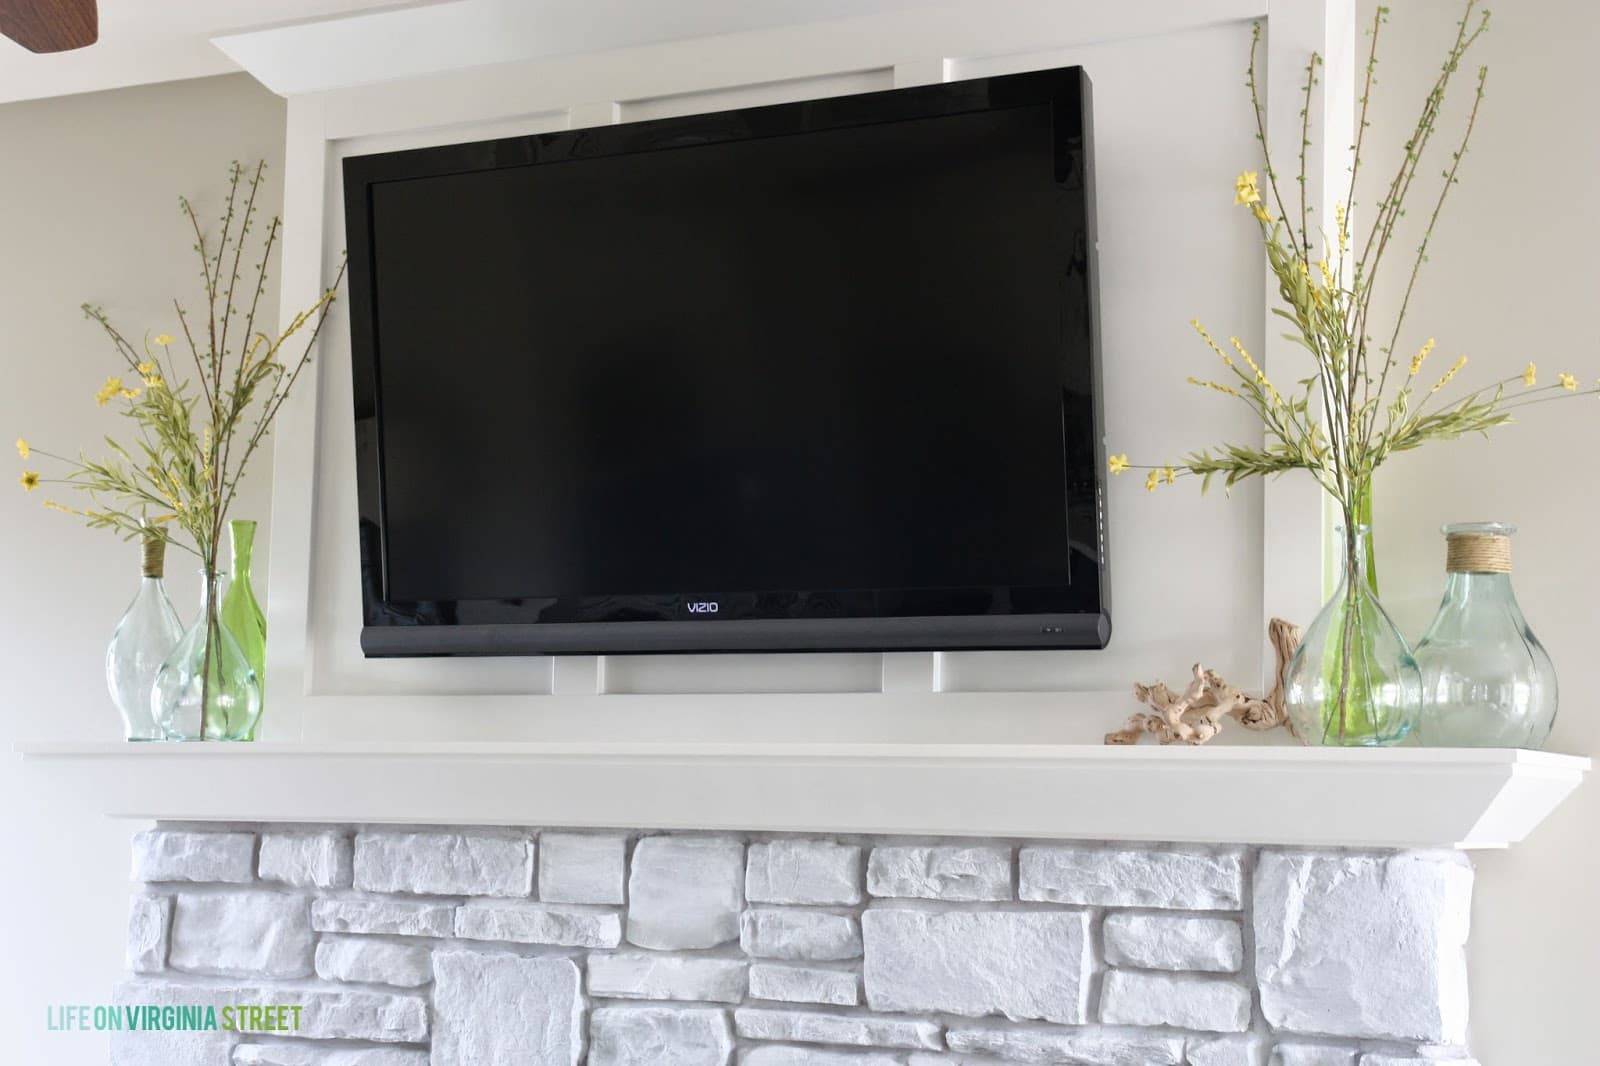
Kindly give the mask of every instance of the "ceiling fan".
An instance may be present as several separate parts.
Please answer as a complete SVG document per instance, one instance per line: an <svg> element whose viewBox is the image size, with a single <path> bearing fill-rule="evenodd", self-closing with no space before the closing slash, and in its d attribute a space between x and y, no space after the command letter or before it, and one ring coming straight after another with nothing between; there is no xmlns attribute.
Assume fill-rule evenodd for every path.
<svg viewBox="0 0 1600 1066"><path fill-rule="evenodd" d="M50 53L68 51L93 45L98 39L97 0L0 0L0 34L36 53Z"/></svg>

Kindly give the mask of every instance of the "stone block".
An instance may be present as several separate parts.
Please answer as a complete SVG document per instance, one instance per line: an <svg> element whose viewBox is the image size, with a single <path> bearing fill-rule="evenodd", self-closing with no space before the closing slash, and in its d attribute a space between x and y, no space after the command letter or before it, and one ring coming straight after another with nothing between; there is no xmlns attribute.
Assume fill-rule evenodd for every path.
<svg viewBox="0 0 1600 1066"><path fill-rule="evenodd" d="M855 846L814 840L782 840L752 845L749 850L746 874L746 897L750 902L797 905L854 905L862 901L862 848Z"/></svg>
<svg viewBox="0 0 1600 1066"><path fill-rule="evenodd" d="M420 945L397 943L365 937L325 937L317 943L314 958L315 973L322 980L382 984L408 988L419 987L428 983L432 978L429 948Z"/></svg>
<svg viewBox="0 0 1600 1066"><path fill-rule="evenodd" d="M1184 1040L1172 1036L1121 1033L1069 1032L1034 1026L1010 1027L952 1025L946 1033L948 1047L960 1056L955 1063L980 1061L965 1056L992 1056L1010 1062L1046 1064L1063 1063L1103 1066L1176 1066L1184 1061Z"/></svg>
<svg viewBox="0 0 1600 1066"><path fill-rule="evenodd" d="M632 1007L600 1007L591 1016L591 1039L587 1066L726 1066L735 1047L726 1011L705 1008Z"/></svg>
<svg viewBox="0 0 1600 1066"><path fill-rule="evenodd" d="M744 912L741 919L740 943L744 952L751 957L790 960L839 961L860 957L862 952L860 927L855 916L810 910L775 908L755 908Z"/></svg>
<svg viewBox="0 0 1600 1066"><path fill-rule="evenodd" d="M1011 850L1007 848L984 846L887 846L873 848L868 864L867 881L869 894L876 897L916 898L952 901L1004 901L1014 899Z"/></svg>
<svg viewBox="0 0 1600 1066"><path fill-rule="evenodd" d="M266 1003L299 1009L299 1026L294 1036L312 1040L345 1040L416 1044L428 1040L428 1001L419 995L381 993L363 989L326 990L287 986L264 987L260 984L193 983L159 980L126 982L117 989L115 1003L132 1006L213 1006L220 1022L223 1007ZM236 1029L156 1031L130 1030L112 1034L112 1062L118 1066L216 1066L230 1061L230 1051L242 1036L261 1035L263 1028L235 1015Z"/></svg>
<svg viewBox="0 0 1600 1066"><path fill-rule="evenodd" d="M622 929L620 916L616 911L570 905L510 902L468 902L456 909L455 934L458 938L588 948L616 948L621 941Z"/></svg>
<svg viewBox="0 0 1600 1066"><path fill-rule="evenodd" d="M1293 1043L1281 1043L1274 1048L1269 1066L1356 1066L1357 1053L1353 1048L1319 1044Z"/></svg>
<svg viewBox="0 0 1600 1066"><path fill-rule="evenodd" d="M941 1027L936 1022L924 1019L866 1015L850 1015L745 1007L734 1012L738 1036L746 1039L821 1044L836 1044L879 1047L937 1049L942 1048Z"/></svg>
<svg viewBox="0 0 1600 1066"><path fill-rule="evenodd" d="M1187 1050L1189 1066L1263 1066L1267 1053L1267 1045L1255 1035L1211 1038L1191 1038Z"/></svg>
<svg viewBox="0 0 1600 1066"><path fill-rule="evenodd" d="M619 834L606 835L550 832L541 834L539 841L538 897L545 902L585 904L619 905L625 903L625 886L627 838Z"/></svg>
<svg viewBox="0 0 1600 1066"><path fill-rule="evenodd" d="M250 883L254 878L255 834L245 832L207 832L158 829L135 833L132 843L132 879L144 882L182 881L217 883Z"/></svg>
<svg viewBox="0 0 1600 1066"><path fill-rule="evenodd" d="M1085 1023L1091 961L1087 914L1068 910L940 911L893 907L874 907L863 914L865 996L871 1009L887 1011L935 1011L974 1017L999 1013L1013 1020L1042 1020L1075 1025Z"/></svg>
<svg viewBox="0 0 1600 1066"><path fill-rule="evenodd" d="M350 887L352 882L352 843L345 834L332 832L304 833L283 832L262 833L257 872L261 880L279 882L297 887L329 889Z"/></svg>
<svg viewBox="0 0 1600 1066"><path fill-rule="evenodd" d="M1237 910L1242 906L1243 874L1240 854L1234 851L1132 849L1122 850L1089 847L1041 846L1022 848L1019 854L1019 895L1023 900L1099 906L1164 908L1194 910Z"/></svg>
<svg viewBox="0 0 1600 1066"><path fill-rule="evenodd" d="M583 1006L578 968L569 958L533 957L443 949L435 953L433 1063L442 1066L578 1066L584 1045Z"/></svg>
<svg viewBox="0 0 1600 1066"><path fill-rule="evenodd" d="M1263 1013L1275 1029L1369 1039L1412 1040L1454 1045L1465 1044L1468 1006L1465 947L1469 926L1472 872L1465 859L1456 854L1409 852L1375 856L1268 851L1261 855L1254 879L1255 966Z"/></svg>
<svg viewBox="0 0 1600 1066"><path fill-rule="evenodd" d="M905 1066L900 1056L888 1053L876 1052L844 1051L765 1045L742 1052L738 1060L739 1066ZM913 1053L912 1060L917 1060L919 1056Z"/></svg>
<svg viewBox="0 0 1600 1066"><path fill-rule="evenodd" d="M166 965L171 921L172 901L170 897L145 894L131 897L126 950L126 965L129 970L136 973L152 973L162 971Z"/></svg>
<svg viewBox="0 0 1600 1066"><path fill-rule="evenodd" d="M140 1025L110 1033L110 1066L216 1066L230 1062L231 1051L241 1038L236 1031L207 1029L165 1029L156 1024L148 1028ZM215 989L164 980L141 979L122 982L113 990L113 1004L120 1008L135 1008L135 1020L142 1018L142 1008L206 1006L216 1009L236 1000L229 998L229 989Z"/></svg>
<svg viewBox="0 0 1600 1066"><path fill-rule="evenodd" d="M429 1066L429 1052L415 1048L328 1048L307 1044L275 1044L241 1044L234 1051L233 1066Z"/></svg>
<svg viewBox="0 0 1600 1066"><path fill-rule="evenodd" d="M594 954L589 956L587 966L587 988L590 997L735 1003L743 1000L745 987L745 964L742 960L638 953L625 953L613 955Z"/></svg>
<svg viewBox="0 0 1600 1066"><path fill-rule="evenodd" d="M1251 993L1246 986L1229 980L1191 975L1114 970L1105 974L1101 997L1101 1022L1114 1025L1149 1026L1166 1025L1184 1029L1213 1032L1244 1032L1250 1027Z"/></svg>
<svg viewBox="0 0 1600 1066"><path fill-rule="evenodd" d="M525 837L455 832L400 832L382 831L358 833L354 847L354 888L369 892L502 897L525 897L531 895L535 845Z"/></svg>
<svg viewBox="0 0 1600 1066"><path fill-rule="evenodd" d="M653 836L642 839L635 847L630 878L626 937L631 944L658 950L703 949L717 946L739 937L739 917L743 900L744 846L729 838Z"/></svg>
<svg viewBox="0 0 1600 1066"><path fill-rule="evenodd" d="M351 899L319 899L312 902L312 926L316 931L398 935L443 938L453 936L455 905L404 901Z"/></svg>
<svg viewBox="0 0 1600 1066"><path fill-rule="evenodd" d="M176 896L172 924L169 964L173 970L219 976L282 978L308 977L312 972L312 934L309 902L305 897L268 891L245 891L197 894L184 892Z"/></svg>
<svg viewBox="0 0 1600 1066"><path fill-rule="evenodd" d="M859 1005L861 997L859 976L853 972L815 967L794 966L771 963L752 963L749 972L749 993L752 998L786 1002L813 1003L847 1006Z"/></svg>
<svg viewBox="0 0 1600 1066"><path fill-rule="evenodd" d="M428 1000L423 996L399 992L389 993L356 988L338 989L270 988L255 985L234 988L234 1003L272 1003L301 1007L300 1027L296 1035L309 1039L332 1040L359 1040L392 1043L418 1043L427 1040L429 1033ZM245 1032L257 1031L248 1026L241 1026Z"/></svg>
<svg viewBox="0 0 1600 1066"><path fill-rule="evenodd" d="M1106 917L1103 928L1106 962L1111 965L1175 971L1196 971L1216 973L1237 973L1243 965L1242 927L1238 921L1231 919L1138 913L1113 913Z"/></svg>

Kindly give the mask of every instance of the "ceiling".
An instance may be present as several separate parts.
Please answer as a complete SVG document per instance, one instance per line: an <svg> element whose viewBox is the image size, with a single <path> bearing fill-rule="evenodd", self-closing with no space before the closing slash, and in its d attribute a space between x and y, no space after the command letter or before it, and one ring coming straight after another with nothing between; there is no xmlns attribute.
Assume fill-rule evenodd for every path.
<svg viewBox="0 0 1600 1066"><path fill-rule="evenodd" d="M444 2L398 3L393 0L100 0L100 43L74 52L38 56L0 37L0 103L228 73L241 68L210 42L215 38L252 30L326 20L356 13L438 7L468 8L477 19L501 22L517 40L519 57L571 54L669 40L826 20L925 5L941 0L448 0ZM416 13L395 18L397 25L427 25ZM452 41L435 41L441 53L450 53Z"/></svg>

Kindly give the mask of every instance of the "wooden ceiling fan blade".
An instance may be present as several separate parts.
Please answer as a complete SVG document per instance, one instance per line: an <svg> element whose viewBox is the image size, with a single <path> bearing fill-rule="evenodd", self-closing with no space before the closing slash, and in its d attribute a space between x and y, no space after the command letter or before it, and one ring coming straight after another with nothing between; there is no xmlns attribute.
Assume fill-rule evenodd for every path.
<svg viewBox="0 0 1600 1066"><path fill-rule="evenodd" d="M34 53L50 53L67 51L92 45L98 40L98 20L96 0L0 0L0 33Z"/></svg>

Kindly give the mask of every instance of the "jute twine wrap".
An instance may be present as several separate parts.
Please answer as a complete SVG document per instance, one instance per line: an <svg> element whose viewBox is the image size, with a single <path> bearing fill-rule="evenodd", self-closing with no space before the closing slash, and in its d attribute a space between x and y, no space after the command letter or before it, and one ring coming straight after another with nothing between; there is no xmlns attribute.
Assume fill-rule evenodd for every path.
<svg viewBox="0 0 1600 1066"><path fill-rule="evenodd" d="M163 578L166 541L158 535L146 532L142 540L142 575L148 578Z"/></svg>
<svg viewBox="0 0 1600 1066"><path fill-rule="evenodd" d="M1511 544L1509 536L1477 533L1450 534L1447 538L1447 571L1458 573L1496 573L1503 574L1511 572Z"/></svg>

